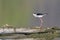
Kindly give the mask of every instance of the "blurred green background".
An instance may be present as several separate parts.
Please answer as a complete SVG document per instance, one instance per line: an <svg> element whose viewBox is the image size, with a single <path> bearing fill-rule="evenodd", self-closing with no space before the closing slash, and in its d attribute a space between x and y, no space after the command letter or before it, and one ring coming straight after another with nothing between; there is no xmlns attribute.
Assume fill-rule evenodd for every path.
<svg viewBox="0 0 60 40"><path fill-rule="evenodd" d="M30 0L0 0L0 26L6 24L14 25L15 26L19 26L23 27L28 25L29 21L28 23L30 16L31 11L32 7L31 9L31 5L29 1Z"/></svg>

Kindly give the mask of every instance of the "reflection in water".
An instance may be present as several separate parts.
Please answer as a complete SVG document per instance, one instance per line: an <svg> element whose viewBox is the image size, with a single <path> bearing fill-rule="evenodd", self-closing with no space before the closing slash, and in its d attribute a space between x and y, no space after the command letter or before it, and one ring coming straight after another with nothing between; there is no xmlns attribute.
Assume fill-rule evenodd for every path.
<svg viewBox="0 0 60 40"><path fill-rule="evenodd" d="M24 38L22 39L0 39L1 40L60 40L60 38L53 38L55 39L51 38L46 38L48 39L42 38Z"/></svg>
<svg viewBox="0 0 60 40"><path fill-rule="evenodd" d="M39 38L33 39L35 38L25 38L23 39L0 39L1 40L41 40Z"/></svg>
<svg viewBox="0 0 60 40"><path fill-rule="evenodd" d="M38 34L33 34L29 35L17 34L11 35L7 36L9 35L3 36L0 37L1 38L3 39L0 39L1 40L60 40L60 38L57 37L60 37L58 33L57 35L54 31L54 33L50 33Z"/></svg>

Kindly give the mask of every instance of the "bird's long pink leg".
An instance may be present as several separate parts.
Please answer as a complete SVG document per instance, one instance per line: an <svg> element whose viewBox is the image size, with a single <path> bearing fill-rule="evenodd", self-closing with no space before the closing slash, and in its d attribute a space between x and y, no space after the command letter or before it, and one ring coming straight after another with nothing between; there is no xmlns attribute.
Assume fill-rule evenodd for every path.
<svg viewBox="0 0 60 40"><path fill-rule="evenodd" d="M40 22L40 29L42 29L43 24L43 20L41 16L40 20L41 24Z"/></svg>

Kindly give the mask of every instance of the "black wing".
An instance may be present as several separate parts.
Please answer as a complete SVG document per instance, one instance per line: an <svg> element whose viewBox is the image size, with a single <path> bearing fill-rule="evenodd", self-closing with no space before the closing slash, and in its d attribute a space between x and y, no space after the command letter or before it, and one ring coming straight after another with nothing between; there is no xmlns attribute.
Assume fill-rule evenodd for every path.
<svg viewBox="0 0 60 40"><path fill-rule="evenodd" d="M37 15L44 15L41 13L37 13Z"/></svg>

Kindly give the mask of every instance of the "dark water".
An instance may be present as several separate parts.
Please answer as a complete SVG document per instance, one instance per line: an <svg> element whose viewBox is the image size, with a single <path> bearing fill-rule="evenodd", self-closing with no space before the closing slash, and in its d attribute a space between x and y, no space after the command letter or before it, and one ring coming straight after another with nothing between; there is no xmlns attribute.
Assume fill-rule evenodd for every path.
<svg viewBox="0 0 60 40"><path fill-rule="evenodd" d="M53 36L49 36L41 37L43 36L39 37L35 37L37 36L30 37L30 35L16 35L12 36L8 36L0 37L0 40L60 40L60 38L58 37ZM39 36L40 36L40 35L39 34Z"/></svg>
<svg viewBox="0 0 60 40"><path fill-rule="evenodd" d="M3 40L38 40L40 39L28 38L25 38L21 39L0 39Z"/></svg>
<svg viewBox="0 0 60 40"><path fill-rule="evenodd" d="M17 39L0 39L1 40L46 40L48 39L42 38L26 38L20 39L21 38ZM60 40L60 38L53 38L55 39L51 39L52 40ZM49 40L50 40L50 39L49 39Z"/></svg>

